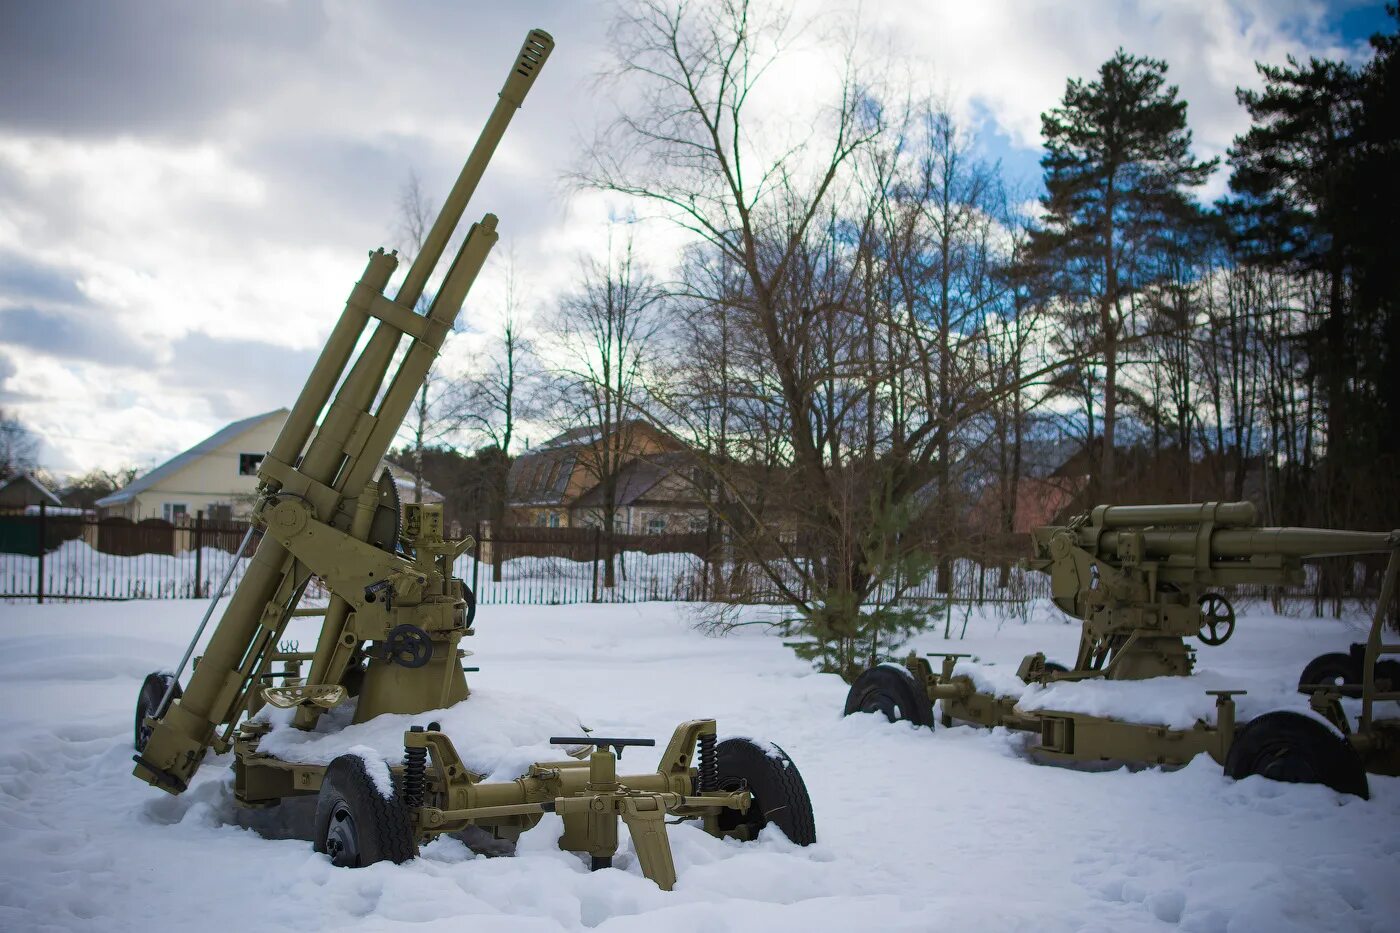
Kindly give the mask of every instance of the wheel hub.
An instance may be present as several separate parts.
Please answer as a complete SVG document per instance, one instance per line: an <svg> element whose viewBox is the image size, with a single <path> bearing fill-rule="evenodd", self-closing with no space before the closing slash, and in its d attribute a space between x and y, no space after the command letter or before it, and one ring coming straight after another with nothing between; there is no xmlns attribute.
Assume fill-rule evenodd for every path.
<svg viewBox="0 0 1400 933"><path fill-rule="evenodd" d="M724 832L734 832L743 830L747 842L756 839L766 821L759 801L755 796L747 813L729 809L722 810L718 817L718 825ZM739 778L727 778L720 782L719 789L728 792L750 790L746 780Z"/></svg>
<svg viewBox="0 0 1400 933"><path fill-rule="evenodd" d="M333 864L338 867L359 867L360 857L355 821L347 806L342 802L334 808L327 830L325 849Z"/></svg>
<svg viewBox="0 0 1400 933"><path fill-rule="evenodd" d="M1292 746L1280 746L1268 750L1262 755L1257 773L1272 780L1291 783L1324 783L1311 758Z"/></svg>
<svg viewBox="0 0 1400 933"><path fill-rule="evenodd" d="M877 712L881 713L891 722L896 722L904 718L903 712L894 697L882 692L877 692L868 696L861 707L861 711L870 713Z"/></svg>

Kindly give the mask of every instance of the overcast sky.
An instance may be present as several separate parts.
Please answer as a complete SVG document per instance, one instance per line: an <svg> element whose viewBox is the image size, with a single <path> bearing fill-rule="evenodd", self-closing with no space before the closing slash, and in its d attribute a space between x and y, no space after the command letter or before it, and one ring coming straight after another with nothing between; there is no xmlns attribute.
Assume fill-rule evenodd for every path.
<svg viewBox="0 0 1400 933"><path fill-rule="evenodd" d="M610 107L590 77L607 64L610 4L580 0L547 2L81 2L0 0L0 403L42 437L41 464L60 475L128 464L149 467L238 418L290 405L372 247L394 245L396 201L411 172L434 198L443 196L482 125L523 37L531 26L550 30L558 45L468 211L498 213L504 238L462 316L480 329L498 313L503 258L511 248L528 306L543 308L568 280L579 252L602 240L611 203L567 195L559 176ZM1248 122L1233 96L1236 85L1257 86L1254 61L1282 62L1287 54L1364 60L1367 36L1387 24L1382 3L1312 0L867 0L860 15L874 42L895 50L927 86L947 95L984 150L1018 180L1038 181L1039 114L1059 101L1068 77L1090 76L1116 48L1166 59L1186 101L1199 157L1219 156ZM798 15L822 15L824 4L802 0ZM473 335L466 334L453 365L469 360ZM1206 193L1224 192L1223 170Z"/></svg>

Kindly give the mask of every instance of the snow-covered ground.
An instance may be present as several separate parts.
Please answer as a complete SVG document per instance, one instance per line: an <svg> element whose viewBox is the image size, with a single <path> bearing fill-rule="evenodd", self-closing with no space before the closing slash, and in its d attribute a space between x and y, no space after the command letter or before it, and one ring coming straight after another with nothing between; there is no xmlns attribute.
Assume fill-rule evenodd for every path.
<svg viewBox="0 0 1400 933"><path fill-rule="evenodd" d="M413 863L336 870L303 839L284 838L291 807L250 820L231 805L226 761L208 760L188 793L172 798L130 777L132 710L144 674L174 664L203 607L194 601L62 605L0 604L0 930L145 930L191 926L201 930L666 930L1136 930L1400 930L1400 780L1372 776L1369 803L1319 787L1229 780L1205 757L1182 770L1092 773L1038 766L1025 759L1023 737L968 728L916 730L869 715L840 718L846 687L835 676L814 674L774 637L754 627L720 639L693 632L687 606L669 604L482 607L473 641L477 699L539 696L542 729L562 706L602 733L667 738L680 720L713 715L723 732L764 736L781 744L801 768L814 802L819 842L802 850L776 835L749 845L714 839L690 825L671 828L679 881L673 893L662 893L643 878L625 843L615 869L590 874L580 857L556 850L557 817L524 836L515 858L476 857L457 840L434 841ZM1304 662L1358 638L1362 624L1245 614L1228 646L1201 649L1202 682L1182 681L1184 704L1218 680L1285 700ZM1012 669L1029 650L1070 659L1079 629L1041 611L1032 625L974 616L963 642L925 636L920 650L963 650ZM649 768L655 752L633 748L623 765ZM502 734L501 742L529 744L532 737Z"/></svg>

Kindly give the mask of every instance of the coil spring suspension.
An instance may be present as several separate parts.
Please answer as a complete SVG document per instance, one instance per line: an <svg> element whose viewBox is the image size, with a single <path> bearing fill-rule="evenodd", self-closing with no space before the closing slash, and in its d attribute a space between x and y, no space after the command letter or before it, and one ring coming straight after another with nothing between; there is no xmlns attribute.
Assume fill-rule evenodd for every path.
<svg viewBox="0 0 1400 933"><path fill-rule="evenodd" d="M404 769L402 788L402 798L406 808L415 809L423 806L426 784L426 766L427 748L406 746L403 759ZM412 726L410 732L423 732L422 726Z"/></svg>
<svg viewBox="0 0 1400 933"><path fill-rule="evenodd" d="M697 783L699 792L718 790L718 765L716 749L716 736L711 733L700 735L698 739L698 759L697 763L698 773Z"/></svg>

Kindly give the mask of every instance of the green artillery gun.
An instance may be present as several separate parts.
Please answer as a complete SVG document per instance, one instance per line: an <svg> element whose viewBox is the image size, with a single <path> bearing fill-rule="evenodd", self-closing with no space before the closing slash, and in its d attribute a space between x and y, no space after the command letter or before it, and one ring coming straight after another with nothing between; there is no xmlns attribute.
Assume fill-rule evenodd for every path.
<svg viewBox="0 0 1400 933"><path fill-rule="evenodd" d="M961 654L930 654L943 659L937 672L927 658L911 654L902 664L883 664L861 673L849 691L845 713L881 711L889 718L933 727L933 701L939 701L943 725L956 721L1037 733L1034 758L1051 763L1116 761L1181 766L1200 753L1210 754L1234 778L1256 773L1282 780L1317 782L1366 797L1366 772L1400 775L1400 719L1377 719L1374 703L1400 699L1400 682L1388 680L1397 665L1380 657L1400 653L1400 646L1382 642L1385 614L1394 599L1400 558L1400 532L1374 533L1302 528L1260 528L1251 502L1143 506L1101 506L1063 526L1039 527L1032 533L1034 553L1027 566L1051 576L1051 598L1057 607L1082 621L1082 636L1072 668L1048 662L1042 652L1025 657L1016 673L1024 683L1178 677L1192 674L1195 658L1188 636L1210 646L1227 642L1237 624L1233 606L1216 588L1247 584L1284 586L1304 583L1304 559L1380 553L1390 555L1369 639L1355 664L1317 684L1303 683L1313 708L1336 727L1335 733L1318 719L1293 711L1274 711L1237 724L1235 690L1215 690L1215 724L1200 720L1186 730L1062 710L1020 708L1018 696L978 690L972 677L955 669ZM1362 712L1353 731L1340 705L1343 695L1362 697Z"/></svg>
<svg viewBox="0 0 1400 933"><path fill-rule="evenodd" d="M383 294L398 265L396 254L374 251L271 450L261 462L253 524L236 557L246 552L256 527L263 534L184 689L178 681L233 572L233 561L174 674L154 673L143 684L135 716L136 776L170 794L182 793L209 750L233 754L234 796L244 807L269 807L291 797L317 795L315 847L344 867L410 859L426 839L474 826L511 841L552 811L563 819L562 848L591 854L594 869L607 866L618 846L618 819L629 828L643 873L667 890L676 879L664 823L667 816L699 819L711 834L751 839L771 820L800 845L815 841L810 801L796 767L775 747L743 739L717 740L715 721L701 718L678 726L655 770L619 776L616 762L625 746L655 744L651 739L561 737L549 741L578 747L557 761L537 762L515 781L489 782L473 771L435 722L404 733L402 764L345 753L326 764L282 759L266 750L273 724L267 705L283 709L292 729L313 730L329 710L352 704L355 724L386 714L420 714L465 701L469 695L459 642L474 633L475 596L453 573L453 562L474 543L444 539L441 506L413 504L401 509L393 479L371 475L391 445L497 236L495 215L473 223L424 314L414 310L494 150L553 48L550 35L530 31L477 143L394 298ZM315 650L300 653L283 641L290 620L308 616L321 618ZM313 577L330 591L325 609L298 608Z"/></svg>

